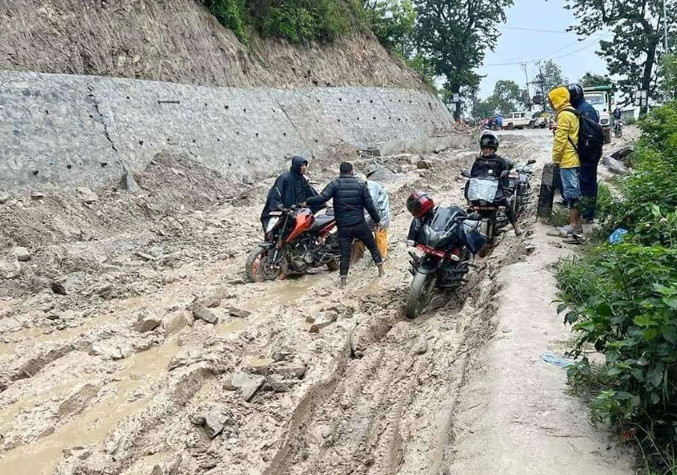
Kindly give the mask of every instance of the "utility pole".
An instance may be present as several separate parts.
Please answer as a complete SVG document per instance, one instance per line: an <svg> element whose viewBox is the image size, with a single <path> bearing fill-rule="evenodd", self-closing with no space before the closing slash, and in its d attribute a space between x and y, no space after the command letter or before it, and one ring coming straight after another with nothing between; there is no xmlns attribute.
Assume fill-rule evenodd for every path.
<svg viewBox="0 0 677 475"><path fill-rule="evenodd" d="M543 74L540 61L539 60L536 64L538 68L539 72L539 80L541 88L541 93L543 97L542 105L543 107L543 112L547 112L547 106L546 102L547 94L548 91L545 91L545 78Z"/></svg>
<svg viewBox="0 0 677 475"><path fill-rule="evenodd" d="M526 84L527 100L527 104L526 104L529 109L531 109L531 97L529 89L529 80L527 68L527 63L525 62L521 62L523 63L520 63L524 70L526 79Z"/></svg>

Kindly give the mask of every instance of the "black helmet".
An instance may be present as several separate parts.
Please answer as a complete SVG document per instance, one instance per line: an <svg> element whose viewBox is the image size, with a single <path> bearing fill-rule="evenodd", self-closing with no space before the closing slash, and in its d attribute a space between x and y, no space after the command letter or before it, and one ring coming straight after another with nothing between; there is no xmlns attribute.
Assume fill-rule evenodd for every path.
<svg viewBox="0 0 677 475"><path fill-rule="evenodd" d="M479 143L481 148L487 147L492 148L496 151L499 146L499 140L496 134L491 131L484 131L480 137Z"/></svg>
<svg viewBox="0 0 677 475"><path fill-rule="evenodd" d="M580 84L571 84L567 87L570 97L570 101L571 105L576 106L585 98L583 89Z"/></svg>

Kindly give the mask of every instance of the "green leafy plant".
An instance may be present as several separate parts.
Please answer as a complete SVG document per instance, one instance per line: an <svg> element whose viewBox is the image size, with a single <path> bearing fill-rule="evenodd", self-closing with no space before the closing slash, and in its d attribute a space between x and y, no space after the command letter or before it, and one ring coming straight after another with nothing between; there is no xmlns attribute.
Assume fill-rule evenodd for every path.
<svg viewBox="0 0 677 475"><path fill-rule="evenodd" d="M247 0L204 0L205 5L221 24L232 30L239 40L244 44L248 44L248 34L246 30L245 22L247 7Z"/></svg>
<svg viewBox="0 0 677 475"><path fill-rule="evenodd" d="M581 258L561 261L557 270L561 301L558 311L577 334L571 354L582 358L581 362L568 368L569 380L577 387L595 383L596 389L591 406L593 420L619 425L642 449L647 467L658 467L662 472L674 470L674 451L677 435L677 184L674 171L677 160L677 104L673 103L651 112L640 124L642 135L633 157L635 168L631 174L615 183L621 194L615 198L607 187L599 187L598 208L605 236L619 225L628 230L621 243L613 245L603 242L588 248ZM585 351L592 347L606 356L602 378L585 356Z"/></svg>

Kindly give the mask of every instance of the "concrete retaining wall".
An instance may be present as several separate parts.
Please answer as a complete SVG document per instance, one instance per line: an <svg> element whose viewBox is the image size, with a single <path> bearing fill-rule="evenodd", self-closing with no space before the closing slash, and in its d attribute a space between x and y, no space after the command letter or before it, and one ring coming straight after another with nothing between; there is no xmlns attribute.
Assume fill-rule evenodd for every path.
<svg viewBox="0 0 677 475"><path fill-rule="evenodd" d="M451 134L453 120L443 106L432 94L416 90L373 88L330 88L308 87L284 90L267 88L244 89L199 87L158 82L88 76L54 75L0 71L0 189L7 190L83 186L97 187L109 180L118 179L125 169L140 170L160 151L183 152L209 167L236 179L244 175L263 176L285 167L285 155L324 156L332 147L345 143L365 150L379 143L413 141Z"/></svg>

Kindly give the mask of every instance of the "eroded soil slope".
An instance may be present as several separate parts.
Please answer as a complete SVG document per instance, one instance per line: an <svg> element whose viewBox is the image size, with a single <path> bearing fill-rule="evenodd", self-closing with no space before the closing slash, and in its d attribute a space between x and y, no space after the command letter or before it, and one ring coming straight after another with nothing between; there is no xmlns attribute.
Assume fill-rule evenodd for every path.
<svg viewBox="0 0 677 475"><path fill-rule="evenodd" d="M405 68L400 60L390 55L372 36L358 36L324 45L314 44L295 46L279 40L263 40L252 34L249 47L244 47L229 29L224 28L197 0L112 0L103 2L91 0L47 0L36 3L28 0L3 0L0 5L0 68L51 73L85 74L146 79L214 86L266 86L283 87L301 85L336 86L376 86L414 88L424 87L416 74Z"/></svg>

